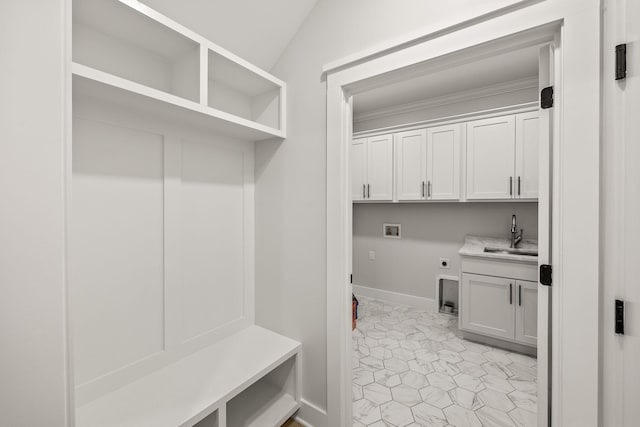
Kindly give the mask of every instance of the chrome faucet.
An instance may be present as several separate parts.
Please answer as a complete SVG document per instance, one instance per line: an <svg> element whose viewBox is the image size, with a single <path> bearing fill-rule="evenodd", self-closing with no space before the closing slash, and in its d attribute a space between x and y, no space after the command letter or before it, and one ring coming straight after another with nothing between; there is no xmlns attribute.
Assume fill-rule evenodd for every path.
<svg viewBox="0 0 640 427"><path fill-rule="evenodd" d="M523 229L520 229L520 233L518 236L517 232L516 219L516 214L512 215L511 234L511 243L510 247L512 248L516 248L518 244L519 244L523 237Z"/></svg>

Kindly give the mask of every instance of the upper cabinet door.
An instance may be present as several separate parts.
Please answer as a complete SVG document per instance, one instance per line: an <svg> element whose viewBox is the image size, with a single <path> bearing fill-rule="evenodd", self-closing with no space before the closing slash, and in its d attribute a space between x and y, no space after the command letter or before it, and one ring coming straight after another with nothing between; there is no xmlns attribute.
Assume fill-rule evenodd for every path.
<svg viewBox="0 0 640 427"><path fill-rule="evenodd" d="M514 167L515 157L515 120L514 115L506 116L467 122L467 147L466 151L467 159L467 199L511 199L514 193L515 185Z"/></svg>
<svg viewBox="0 0 640 427"><path fill-rule="evenodd" d="M427 143L426 130L421 130L402 132L395 135L396 192L398 200L424 200L426 197L426 183Z"/></svg>
<svg viewBox="0 0 640 427"><path fill-rule="evenodd" d="M532 345L537 345L537 314L538 300L537 283L528 281L516 281L517 289L516 328L515 339L522 343Z"/></svg>
<svg viewBox="0 0 640 427"><path fill-rule="evenodd" d="M462 124L451 125L435 127L427 129L427 165L427 198L430 200L458 200L460 197L460 147Z"/></svg>
<svg viewBox="0 0 640 427"><path fill-rule="evenodd" d="M366 169L367 157L366 153L367 147L367 138L362 138L360 139L353 139L351 146L351 178L352 200L364 200L366 197Z"/></svg>
<svg viewBox="0 0 640 427"><path fill-rule="evenodd" d="M539 113L536 111L528 113L518 114L515 116L516 128L516 181L515 194L517 198L526 199L538 199L538 178L539 158L540 126Z"/></svg>
<svg viewBox="0 0 640 427"><path fill-rule="evenodd" d="M393 139L392 135L382 135L368 138L367 149L367 200L392 201L393 197Z"/></svg>

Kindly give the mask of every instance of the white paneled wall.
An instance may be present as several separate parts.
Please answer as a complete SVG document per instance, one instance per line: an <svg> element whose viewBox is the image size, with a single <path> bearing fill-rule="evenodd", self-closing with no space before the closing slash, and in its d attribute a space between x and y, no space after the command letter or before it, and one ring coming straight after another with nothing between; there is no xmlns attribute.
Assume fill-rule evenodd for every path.
<svg viewBox="0 0 640 427"><path fill-rule="evenodd" d="M74 331L77 401L81 404L165 365L253 322L254 241L253 144L127 113L126 109L114 108L85 99L74 99L72 210L70 284Z"/></svg>

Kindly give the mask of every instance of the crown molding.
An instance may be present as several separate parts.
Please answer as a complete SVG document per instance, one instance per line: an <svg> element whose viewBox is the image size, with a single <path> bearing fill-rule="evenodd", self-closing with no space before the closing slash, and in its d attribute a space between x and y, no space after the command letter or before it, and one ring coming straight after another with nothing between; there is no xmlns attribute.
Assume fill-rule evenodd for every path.
<svg viewBox="0 0 640 427"><path fill-rule="evenodd" d="M396 115L408 113L474 100L538 87L538 76L533 76L525 78L497 84L476 89L469 90L432 98L411 103L392 106L360 114L354 115L353 121L356 123L383 118Z"/></svg>

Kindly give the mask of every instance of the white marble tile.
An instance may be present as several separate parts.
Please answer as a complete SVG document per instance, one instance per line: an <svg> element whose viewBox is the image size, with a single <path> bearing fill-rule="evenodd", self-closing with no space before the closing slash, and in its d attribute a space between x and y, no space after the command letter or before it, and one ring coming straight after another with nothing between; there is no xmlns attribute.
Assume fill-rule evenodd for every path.
<svg viewBox="0 0 640 427"><path fill-rule="evenodd" d="M468 410L456 405L451 405L443 410L447 419L448 423L457 427L483 427L480 421L473 411Z"/></svg>
<svg viewBox="0 0 640 427"><path fill-rule="evenodd" d="M433 406L441 409L447 407L453 403L448 393L438 388L432 386L428 386L420 390L420 394L423 401Z"/></svg>
<svg viewBox="0 0 640 427"><path fill-rule="evenodd" d="M403 404L408 407L414 406L422 401L421 395L416 389L403 384L392 388L391 391L393 398L393 400Z"/></svg>
<svg viewBox="0 0 640 427"><path fill-rule="evenodd" d="M412 414L411 410L406 406L394 401L384 404L380 407L382 419L390 423L395 426L400 427L404 427L414 422L415 421Z"/></svg>
<svg viewBox="0 0 640 427"><path fill-rule="evenodd" d="M463 361L463 360L459 354L459 353L444 349L443 350L439 350L437 353L439 357L439 359L452 363L457 363Z"/></svg>
<svg viewBox="0 0 640 427"><path fill-rule="evenodd" d="M353 371L353 382L358 385L362 386L373 382L374 380L373 373L365 369L359 368L354 368Z"/></svg>
<svg viewBox="0 0 640 427"><path fill-rule="evenodd" d="M455 364L444 360L439 360L432 363L432 366L435 371L440 372L446 373L448 375L453 376L458 374L461 372L459 367Z"/></svg>
<svg viewBox="0 0 640 427"><path fill-rule="evenodd" d="M511 371L507 366L500 363L494 362L488 362L481 365L482 367L488 374L506 379L511 377L514 375Z"/></svg>
<svg viewBox="0 0 640 427"><path fill-rule="evenodd" d="M476 410L482 407L482 402L478 399L477 394L468 390L461 388L457 388L450 391L449 393L455 404L463 408L471 410Z"/></svg>
<svg viewBox="0 0 640 427"><path fill-rule="evenodd" d="M370 370L374 372L385 368L382 360L369 356L367 356L365 357L360 358L360 367L366 369Z"/></svg>
<svg viewBox="0 0 640 427"><path fill-rule="evenodd" d="M392 358L383 361L384 367L388 370L398 373L401 373L409 370L409 368L407 362L403 361L396 358Z"/></svg>
<svg viewBox="0 0 640 427"><path fill-rule="evenodd" d="M454 380L459 387L463 388L475 393L485 389L485 386L481 380L479 379L463 373L462 373L453 377Z"/></svg>
<svg viewBox="0 0 640 427"><path fill-rule="evenodd" d="M521 408L517 408L509 412L509 416L514 422L517 427L537 427L537 414L534 412L528 411Z"/></svg>
<svg viewBox="0 0 640 427"><path fill-rule="evenodd" d="M516 407L508 396L504 393L491 389L487 389L478 393L478 396L483 403L487 406L491 407L502 412L506 413L510 411Z"/></svg>
<svg viewBox="0 0 640 427"><path fill-rule="evenodd" d="M387 387L393 387L397 385L401 384L400 375L394 372L384 369L374 373L374 378L376 382Z"/></svg>
<svg viewBox="0 0 640 427"><path fill-rule="evenodd" d="M431 313L361 297L361 317L353 336L353 385L354 427L439 426L475 426L481 423L487 427L512 426L535 427L537 361L533 358L471 342L462 339L457 328L457 318L437 313Z"/></svg>
<svg viewBox="0 0 640 427"><path fill-rule="evenodd" d="M391 350L382 346L377 346L379 347L374 347L370 349L370 354L371 356L381 360L388 359L393 357Z"/></svg>
<svg viewBox="0 0 640 427"><path fill-rule="evenodd" d="M373 423L381 419L381 415L379 407L374 404L366 399L361 399L353 402L353 416L354 420L366 425Z"/></svg>
<svg viewBox="0 0 640 427"><path fill-rule="evenodd" d="M487 372L479 365L468 361L464 361L457 364L460 371L461 372L471 376L477 378L487 375Z"/></svg>
<svg viewBox="0 0 640 427"><path fill-rule="evenodd" d="M411 360L407 362L410 370L416 372L426 375L435 371L431 363L427 362L417 359Z"/></svg>
<svg viewBox="0 0 640 427"><path fill-rule="evenodd" d="M397 348L392 350L393 356L398 359L400 360L407 361L411 360L416 358L415 357L414 353L412 350L408 350L404 348Z"/></svg>
<svg viewBox="0 0 640 427"><path fill-rule="evenodd" d="M508 379L509 383L517 390L528 394L537 395L537 384L536 382L520 380Z"/></svg>
<svg viewBox="0 0 640 427"><path fill-rule="evenodd" d="M429 362L433 362L438 360L439 358L436 352L430 350L425 348L425 349L418 350L414 352L415 358L422 361Z"/></svg>
<svg viewBox="0 0 640 427"><path fill-rule="evenodd" d="M527 367L531 367L536 366L537 362L537 360L533 357L517 353L510 353L506 355L513 361L513 363Z"/></svg>
<svg viewBox="0 0 640 427"><path fill-rule="evenodd" d="M487 375L483 377L482 376L481 380L487 388L492 389L505 393L509 393L515 390L511 383L505 379L491 375Z"/></svg>
<svg viewBox="0 0 640 427"><path fill-rule="evenodd" d="M429 427L443 427L448 424L447 420L442 410L433 406L423 402L411 408L414 417L416 422L422 426Z"/></svg>
<svg viewBox="0 0 640 427"><path fill-rule="evenodd" d="M445 391L448 391L456 387L456 384L451 376L445 374L440 372L435 372L428 375L427 376L430 385L441 389Z"/></svg>
<svg viewBox="0 0 640 427"><path fill-rule="evenodd" d="M417 390L424 388L427 384L427 378L422 374L412 371L401 373L400 376L402 383Z"/></svg>
<svg viewBox="0 0 640 427"><path fill-rule="evenodd" d="M370 401L378 406L384 403L392 400L391 392L389 388L377 383L373 383L367 385L363 387L363 392L364 398Z"/></svg>
<svg viewBox="0 0 640 427"><path fill-rule="evenodd" d="M462 358L466 361L472 362L472 363L480 365L488 361L482 354L471 350L466 350L459 353Z"/></svg>
<svg viewBox="0 0 640 427"><path fill-rule="evenodd" d="M510 418L508 414L487 406L480 409L475 412L476 415L484 426L499 427L515 427L514 421Z"/></svg>
<svg viewBox="0 0 640 427"><path fill-rule="evenodd" d="M519 391L514 391L508 395L515 405L520 408L528 411L533 412L537 411L537 398L536 396Z"/></svg>
<svg viewBox="0 0 640 427"><path fill-rule="evenodd" d="M352 383L352 399L353 401L358 400L363 398L363 391L362 386Z"/></svg>

